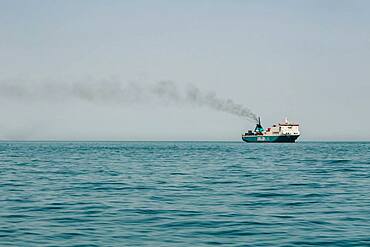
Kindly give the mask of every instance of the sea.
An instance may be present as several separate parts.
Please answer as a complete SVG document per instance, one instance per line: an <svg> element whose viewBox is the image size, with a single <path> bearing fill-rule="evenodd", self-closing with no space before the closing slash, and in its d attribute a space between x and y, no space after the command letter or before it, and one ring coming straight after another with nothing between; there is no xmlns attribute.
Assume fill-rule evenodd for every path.
<svg viewBox="0 0 370 247"><path fill-rule="evenodd" d="M286 144L270 143L256 144L239 142L0 142L0 246L203 246L370 246L370 142L302 142Z"/></svg>

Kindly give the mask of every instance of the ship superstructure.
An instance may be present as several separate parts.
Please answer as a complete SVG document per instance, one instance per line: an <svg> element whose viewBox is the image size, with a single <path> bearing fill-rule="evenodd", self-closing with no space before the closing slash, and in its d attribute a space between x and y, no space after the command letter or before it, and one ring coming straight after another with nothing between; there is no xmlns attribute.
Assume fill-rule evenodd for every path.
<svg viewBox="0 0 370 247"><path fill-rule="evenodd" d="M298 123L294 123L290 122L286 118L284 122L275 124L272 127L265 130L261 124L260 118L258 118L258 122L255 127L254 131L250 130L246 133L242 135L242 140L246 142L294 142L300 136L299 125Z"/></svg>

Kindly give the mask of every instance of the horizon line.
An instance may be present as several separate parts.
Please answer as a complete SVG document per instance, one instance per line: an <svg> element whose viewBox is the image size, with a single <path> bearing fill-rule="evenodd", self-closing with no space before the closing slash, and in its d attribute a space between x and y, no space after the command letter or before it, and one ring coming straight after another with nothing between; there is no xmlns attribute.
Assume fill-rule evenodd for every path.
<svg viewBox="0 0 370 247"><path fill-rule="evenodd" d="M61 140L55 139L25 140L5 140L7 139L1 140L0 138L0 143L3 142L226 142L241 143L245 143L241 140L190 140ZM294 143L313 142L370 142L370 140L299 140L301 141L297 141Z"/></svg>

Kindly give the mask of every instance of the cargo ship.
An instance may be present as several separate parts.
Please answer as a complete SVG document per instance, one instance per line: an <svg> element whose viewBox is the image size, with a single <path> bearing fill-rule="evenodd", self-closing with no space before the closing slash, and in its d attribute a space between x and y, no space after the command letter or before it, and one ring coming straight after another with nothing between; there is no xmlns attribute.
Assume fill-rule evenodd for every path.
<svg viewBox="0 0 370 247"><path fill-rule="evenodd" d="M286 117L285 122L275 124L270 128L266 130L262 127L260 118L258 118L258 122L255 127L254 131L250 130L246 133L242 135L242 140L246 142L295 142L300 135L299 124L289 122Z"/></svg>

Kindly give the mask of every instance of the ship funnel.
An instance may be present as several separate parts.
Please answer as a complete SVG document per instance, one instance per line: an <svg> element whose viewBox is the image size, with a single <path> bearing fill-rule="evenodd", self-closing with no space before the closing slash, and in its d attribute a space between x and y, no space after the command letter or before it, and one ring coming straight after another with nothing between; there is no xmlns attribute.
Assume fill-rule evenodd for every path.
<svg viewBox="0 0 370 247"><path fill-rule="evenodd" d="M263 132L264 130L261 124L261 121L259 116L258 118L258 123L257 123L255 128L255 132Z"/></svg>

